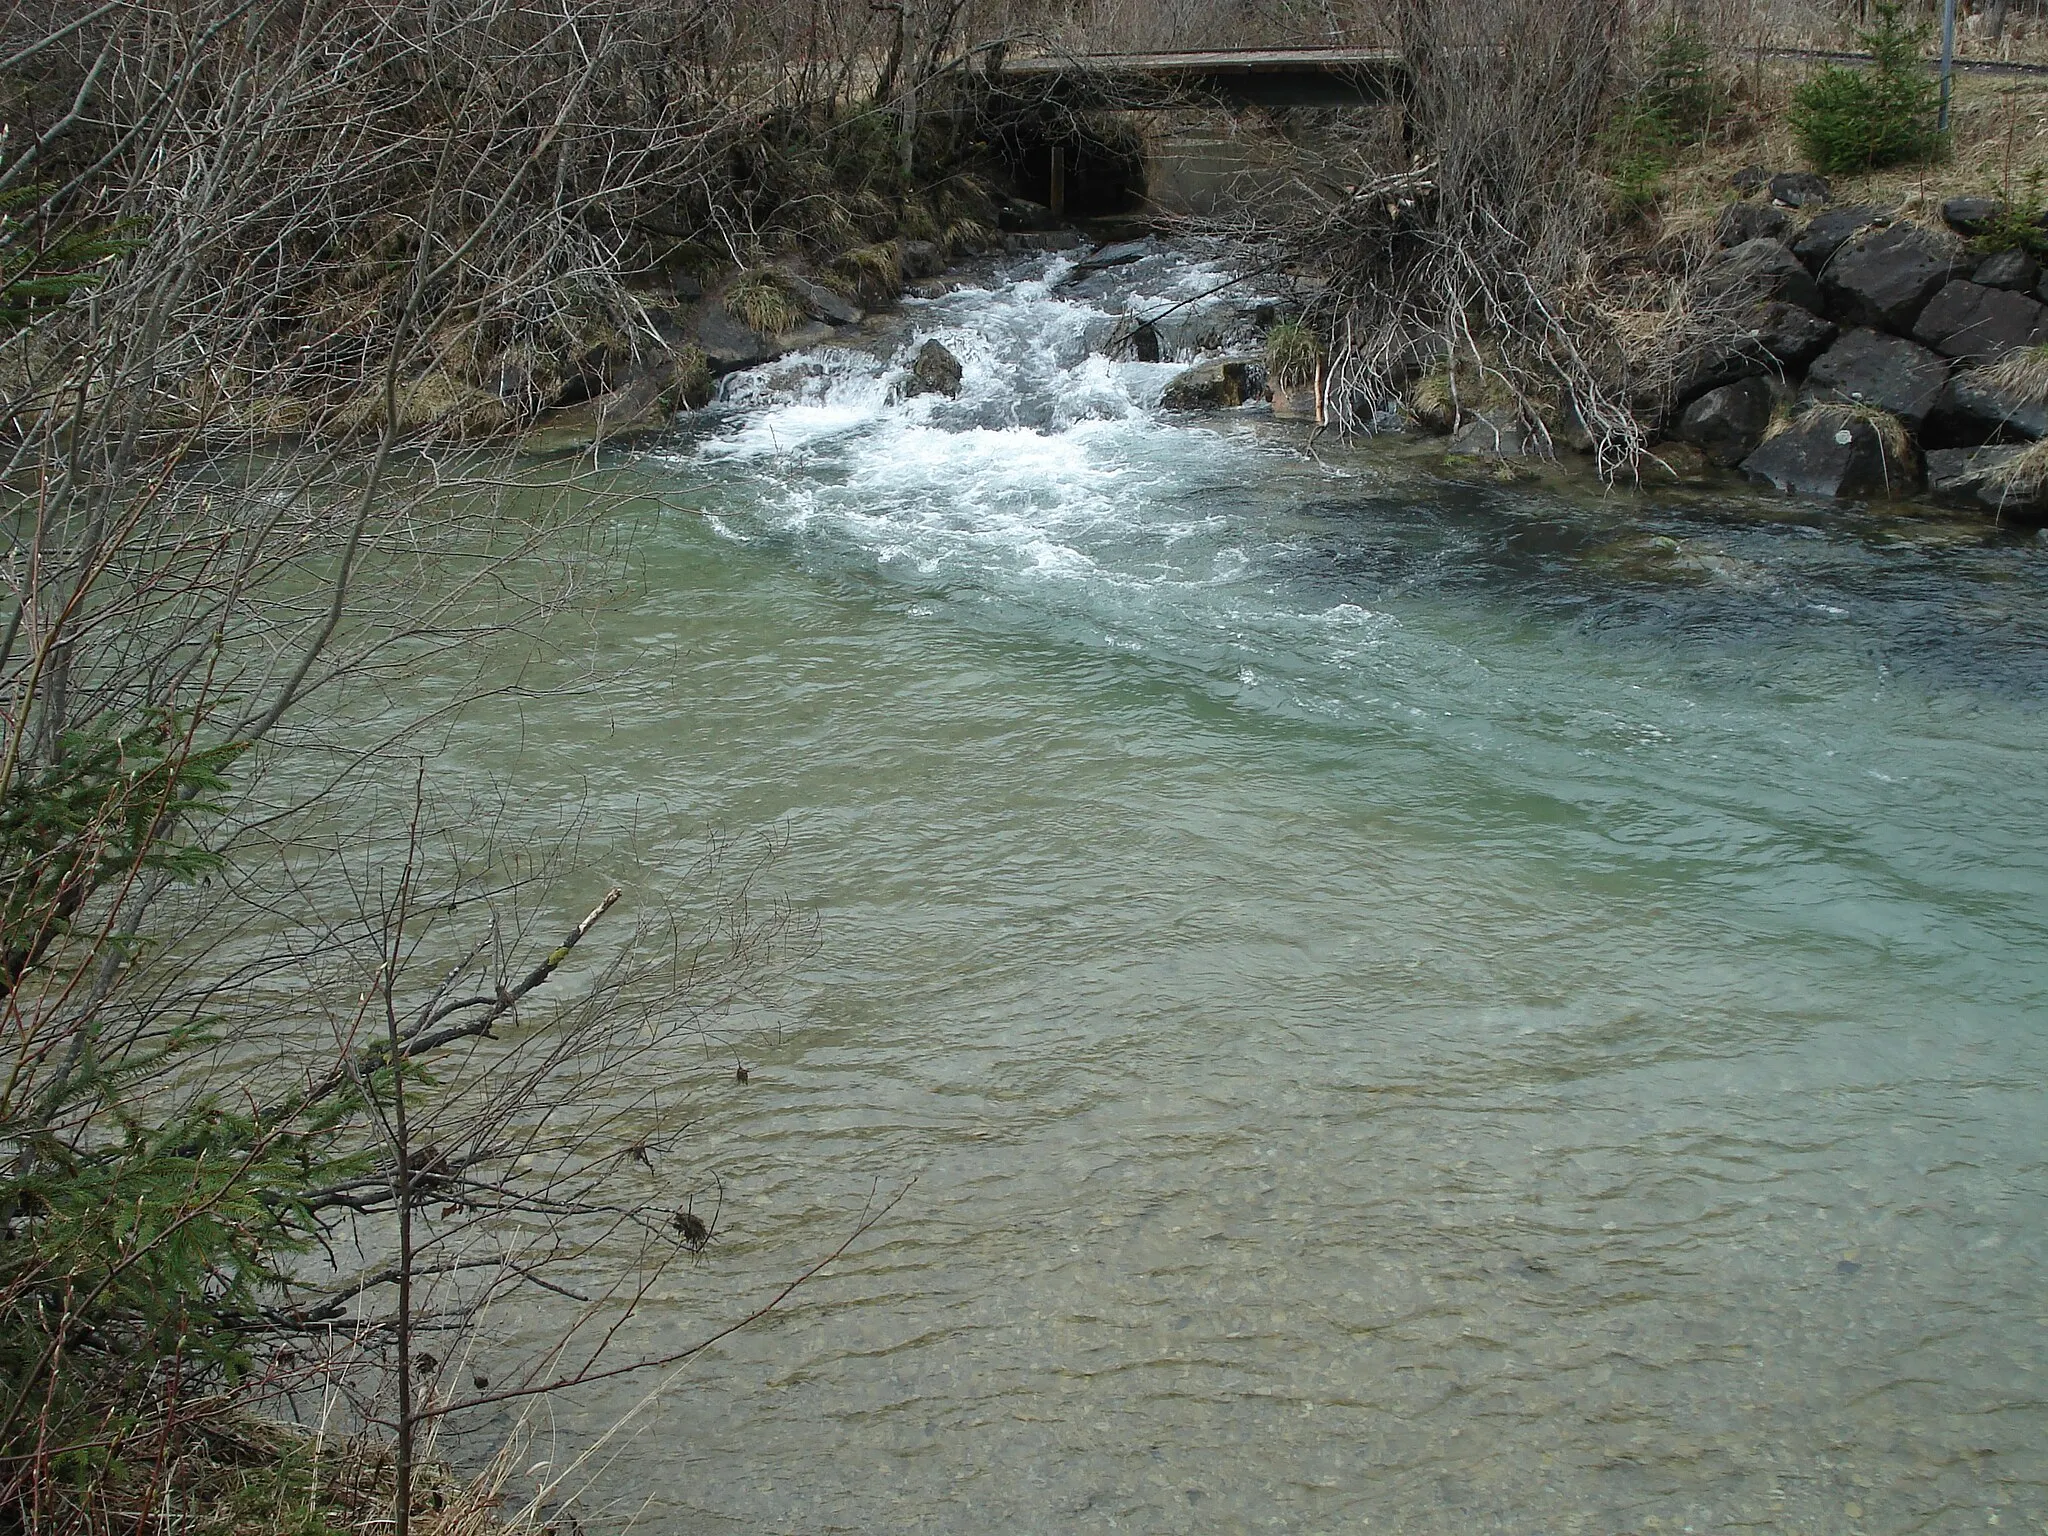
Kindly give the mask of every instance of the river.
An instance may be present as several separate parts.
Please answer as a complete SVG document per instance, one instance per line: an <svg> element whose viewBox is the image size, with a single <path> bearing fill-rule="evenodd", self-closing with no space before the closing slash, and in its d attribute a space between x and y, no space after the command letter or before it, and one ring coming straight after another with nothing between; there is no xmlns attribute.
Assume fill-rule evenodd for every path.
<svg viewBox="0 0 2048 1536"><path fill-rule="evenodd" d="M869 1201L908 1191L881 1223L778 1313L665 1383L629 1382L559 1404L538 1453L567 1457L637 1403L631 1431L608 1442L585 1527L694 1532L1974 1531L2048 1524L2048 540L1935 518L1760 499L1735 488L1653 496L1445 474L1408 448L1321 442L1258 411L1173 419L1156 408L1171 367L1104 358L1119 313L1206 294L1228 274L1185 249L1075 283L1069 256L1031 256L947 296L909 302L887 347L810 352L729 382L724 403L616 472L667 509L639 542L640 582L594 635L610 684L521 715L522 778L634 833L617 873L630 890L681 880L706 828L781 830L774 886L815 910L820 935L778 993L685 1063L691 1148L724 1183L718 1235L640 1320L649 1345L724 1321L843 1239ZM936 335L966 364L960 399L896 397L909 348ZM1169 344L1226 344L1250 307L1236 291L1176 311Z"/></svg>

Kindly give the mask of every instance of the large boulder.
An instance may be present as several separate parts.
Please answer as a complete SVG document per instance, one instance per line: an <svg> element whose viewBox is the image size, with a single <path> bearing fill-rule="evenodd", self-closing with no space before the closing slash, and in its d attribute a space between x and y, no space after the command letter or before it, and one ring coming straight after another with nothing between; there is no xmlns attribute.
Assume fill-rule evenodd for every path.
<svg viewBox="0 0 2048 1536"><path fill-rule="evenodd" d="M1186 369L1168 382L1162 394L1161 404L1164 408L1179 410L1224 409L1242 405L1250 394L1249 363L1243 359L1220 359Z"/></svg>
<svg viewBox="0 0 2048 1536"><path fill-rule="evenodd" d="M1987 478L2025 450L2021 445L1987 445L1976 447L1932 450L1926 454L1927 486L1930 494L1950 500L1974 500L1985 485Z"/></svg>
<svg viewBox="0 0 2048 1536"><path fill-rule="evenodd" d="M1770 196L1774 202L1797 208L1823 205L1831 199L1831 186L1825 178L1811 172L1787 172L1774 175L1769 182Z"/></svg>
<svg viewBox="0 0 2048 1536"><path fill-rule="evenodd" d="M783 281L809 315L816 319L836 326L858 324L864 317L864 311L850 299L831 289L797 274L784 271L782 275Z"/></svg>
<svg viewBox="0 0 2048 1536"><path fill-rule="evenodd" d="M1716 226L1716 239L1723 248L1733 247L1754 239L1768 239L1783 243L1791 225L1790 215L1783 209L1769 204L1737 202L1725 208Z"/></svg>
<svg viewBox="0 0 2048 1536"><path fill-rule="evenodd" d="M1492 458L1520 457L1533 451L1533 436L1518 417L1508 412L1475 411L1467 414L1451 436L1447 449L1449 453Z"/></svg>
<svg viewBox="0 0 2048 1536"><path fill-rule="evenodd" d="M1990 361L2015 348L2040 342L2045 334L2042 305L2023 294L1959 279L1948 283L1927 303L1914 324L1913 337L1947 357L1976 362Z"/></svg>
<svg viewBox="0 0 2048 1536"><path fill-rule="evenodd" d="M2048 436L2048 403L2037 394L2024 393L1990 383L1969 370L1960 370L1953 375L1938 408L1952 436L1972 436L1981 439L2015 436L2037 440Z"/></svg>
<svg viewBox="0 0 2048 1536"><path fill-rule="evenodd" d="M1074 270L1078 273L1092 272L1135 264L1159 248L1150 237L1101 246L1077 264Z"/></svg>
<svg viewBox="0 0 2048 1536"><path fill-rule="evenodd" d="M754 366L770 360L780 353L774 339L756 331L728 313L720 302L704 304L698 315L695 340L715 372L723 373Z"/></svg>
<svg viewBox="0 0 2048 1536"><path fill-rule="evenodd" d="M902 275L907 279L938 277L944 274L947 264L944 254L935 242L919 240L906 240L900 245L899 258Z"/></svg>
<svg viewBox="0 0 2048 1536"><path fill-rule="evenodd" d="M1684 406L1706 392L1747 377L1801 371L1835 341L1839 327L1797 304L1774 300L1753 304L1741 318L1740 327L1733 335L1693 351L1672 389L1668 405ZM1659 402L1645 401L1645 408L1655 410Z"/></svg>
<svg viewBox="0 0 2048 1536"><path fill-rule="evenodd" d="M1806 383L1814 398L1873 406L1889 412L1917 431L1941 400L1950 366L1940 357L1909 340L1866 329L1849 330L1811 365Z"/></svg>
<svg viewBox="0 0 2048 1536"><path fill-rule="evenodd" d="M1971 265L1955 238L1902 222L1858 235L1843 245L1824 269L1819 282L1830 316L1847 325L1874 327L1907 333L1929 299L1952 278L1967 276Z"/></svg>
<svg viewBox="0 0 2048 1536"><path fill-rule="evenodd" d="M1909 459L1899 451L1899 443L1883 425L1861 415L1822 405L1794 421L1767 440L1741 464L1742 473L1752 481L1770 485L1783 492L1822 497L1853 497L1908 494L1917 484Z"/></svg>
<svg viewBox="0 0 2048 1536"><path fill-rule="evenodd" d="M1776 301L1760 305L1748 318L1743 337L1752 353L1761 353L1783 368L1793 370L1803 369L1833 344L1840 331L1836 325L1800 305Z"/></svg>
<svg viewBox="0 0 2048 1536"><path fill-rule="evenodd" d="M1962 235L1973 237L1984 233L2005 215L2006 205L1998 199L1984 196L1959 196L1946 199L1941 206L1941 216L1948 225Z"/></svg>
<svg viewBox="0 0 2048 1536"><path fill-rule="evenodd" d="M1750 377L1709 391L1685 409L1677 420L1676 436L1700 449L1710 460L1727 468L1747 458L1760 444L1769 425L1774 402L1771 384L1763 377Z"/></svg>
<svg viewBox="0 0 2048 1536"><path fill-rule="evenodd" d="M2039 263L2024 250L2015 248L1995 253L1979 261L1973 274L1973 281L1988 287L2025 291L2033 289L2040 277Z"/></svg>
<svg viewBox="0 0 2048 1536"><path fill-rule="evenodd" d="M963 365L952 352L936 339L927 339L916 355L905 391L907 397L930 393L953 397L958 396L963 376Z"/></svg>
<svg viewBox="0 0 2048 1536"><path fill-rule="evenodd" d="M1780 300L1818 312L1823 309L1821 291L1802 263L1780 242L1766 238L1753 238L1715 254L1702 266L1701 281L1712 292L1725 295L1741 293L1762 300Z"/></svg>
<svg viewBox="0 0 2048 1536"><path fill-rule="evenodd" d="M1792 241L1793 252L1813 271L1818 273L1848 240L1866 230L1889 223L1892 216L1889 210L1873 205L1860 204L1824 212L1814 217Z"/></svg>

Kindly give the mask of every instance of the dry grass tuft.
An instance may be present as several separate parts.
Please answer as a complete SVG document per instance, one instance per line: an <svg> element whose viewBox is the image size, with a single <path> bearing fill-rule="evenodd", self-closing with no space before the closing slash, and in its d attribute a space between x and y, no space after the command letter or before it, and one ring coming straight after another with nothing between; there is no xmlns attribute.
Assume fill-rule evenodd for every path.
<svg viewBox="0 0 2048 1536"><path fill-rule="evenodd" d="M1908 430L1898 417L1876 406L1854 402L1823 402L1814 405L1804 416L1786 418L1782 423L1774 419L1770 435L1777 436L1796 421L1816 421L1822 424L1848 425L1852 423L1863 423L1876 430L1887 463L1902 464L1911 463L1912 439Z"/></svg>
<svg viewBox="0 0 2048 1536"><path fill-rule="evenodd" d="M2002 501L2031 503L2039 500L2044 490L2048 488L2048 440L2033 443L1986 475L1985 484L1999 493Z"/></svg>
<svg viewBox="0 0 2048 1536"><path fill-rule="evenodd" d="M833 268L850 281L857 297L869 303L894 294L901 279L901 250L893 241L854 247L836 258Z"/></svg>
<svg viewBox="0 0 2048 1536"><path fill-rule="evenodd" d="M783 275L777 269L764 267L745 272L728 289L722 301L726 312L754 330L770 336L788 333L804 322L805 311Z"/></svg>
<svg viewBox="0 0 2048 1536"><path fill-rule="evenodd" d="M2020 397L2030 402L2048 402L2048 343L2014 349L1992 363L1970 370L1968 376L1973 381Z"/></svg>
<svg viewBox="0 0 2048 1536"><path fill-rule="evenodd" d="M1313 330L1299 322L1289 321L1274 325L1266 336L1264 352L1269 377L1284 387L1295 388L1313 383L1319 375L1323 364L1322 350Z"/></svg>

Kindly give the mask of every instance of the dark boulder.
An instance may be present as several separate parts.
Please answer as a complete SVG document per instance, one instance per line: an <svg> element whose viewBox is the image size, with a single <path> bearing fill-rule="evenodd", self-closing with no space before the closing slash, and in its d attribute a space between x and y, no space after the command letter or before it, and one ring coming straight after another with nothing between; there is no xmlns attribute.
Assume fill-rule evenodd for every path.
<svg viewBox="0 0 2048 1536"><path fill-rule="evenodd" d="M728 313L722 305L714 302L704 306L697 319L696 340L713 370L722 373L754 366L778 356L780 350L773 339L754 330Z"/></svg>
<svg viewBox="0 0 2048 1536"><path fill-rule="evenodd" d="M2023 456L2040 454L2039 448L2032 445L1994 445L1972 448L1937 451L1927 454L1928 487L1931 494L1951 502L1968 503L1991 511L2000 519L2032 524L2048 520L2048 479L2043 478L2041 465Z"/></svg>
<svg viewBox="0 0 2048 1536"><path fill-rule="evenodd" d="M1941 217L1951 228L1966 236L1975 236L1985 232L2005 215L2006 205L1998 199L1981 196L1960 196L1946 199L1941 206Z"/></svg>
<svg viewBox="0 0 2048 1536"><path fill-rule="evenodd" d="M1784 492L1823 497L1849 497L1908 494L1916 484L1912 468L1886 430L1867 417L1823 406L1812 410L1766 441L1740 465L1744 476Z"/></svg>
<svg viewBox="0 0 2048 1536"><path fill-rule="evenodd" d="M1011 198L1002 202L998 209L998 229L1011 232L1027 232L1049 230L1055 225L1052 211L1048 205L1021 198Z"/></svg>
<svg viewBox="0 0 2048 1536"><path fill-rule="evenodd" d="M947 264L943 253L934 242L920 240L905 240L900 247L900 268L905 279L938 277L944 274Z"/></svg>
<svg viewBox="0 0 2048 1536"><path fill-rule="evenodd" d="M1250 392L1249 366L1244 359L1220 359L1184 370L1167 383L1160 404L1167 409L1186 410L1234 408L1244 403Z"/></svg>
<svg viewBox="0 0 2048 1536"><path fill-rule="evenodd" d="M1752 163L1735 173L1730 179L1730 185L1741 195L1746 197L1765 186L1771 177L1764 165Z"/></svg>
<svg viewBox="0 0 2048 1536"><path fill-rule="evenodd" d="M856 324L864 317L864 311L851 300L829 288L796 274L784 271L782 277L785 285L810 316L834 326Z"/></svg>
<svg viewBox="0 0 2048 1536"><path fill-rule="evenodd" d="M1759 446L1768 427L1774 402L1771 384L1763 377L1751 377L1711 390L1687 407L1677 421L1676 436L1697 447L1713 462L1726 467L1740 463Z"/></svg>
<svg viewBox="0 0 2048 1536"><path fill-rule="evenodd" d="M1153 253L1158 248L1150 238L1122 242L1101 246L1077 264L1075 272L1091 272L1131 265Z"/></svg>
<svg viewBox="0 0 2048 1536"><path fill-rule="evenodd" d="M1990 361L2019 346L2034 344L2044 339L2043 306L2026 295L1965 280L1956 280L1946 284L1922 310L1913 328L1913 337L1946 356L1974 362Z"/></svg>
<svg viewBox="0 0 2048 1536"><path fill-rule="evenodd" d="M958 396L964 372L961 361L937 339L927 339L916 355L905 391L907 397L930 393L951 397Z"/></svg>
<svg viewBox="0 0 2048 1536"><path fill-rule="evenodd" d="M1719 252L1709 258L1701 270L1701 281L1710 291L1721 295L1746 294L1762 300L1779 300L1820 312L1822 308L1822 293L1809 272L1783 244L1767 238L1755 238Z"/></svg>
<svg viewBox="0 0 2048 1536"><path fill-rule="evenodd" d="M1988 445L1977 447L1933 450L1926 454L1927 483L1930 494L1948 499L1973 500L1985 484L1986 478L2025 450L2021 445Z"/></svg>
<svg viewBox="0 0 2048 1536"><path fill-rule="evenodd" d="M1733 247L1754 239L1767 239L1783 243L1791 226L1791 216L1783 209L1773 205L1742 202L1730 204L1723 212L1717 224L1716 237L1722 247Z"/></svg>
<svg viewBox="0 0 2048 1536"><path fill-rule="evenodd" d="M1978 262L1972 279L1983 286L2020 291L2033 289L2040 276L2039 263L2024 250L2011 249L1992 254Z"/></svg>
<svg viewBox="0 0 2048 1536"><path fill-rule="evenodd" d="M1924 305L1949 280L1968 275L1969 262L1954 238L1902 223L1857 235L1838 250L1821 275L1820 284L1829 316L1847 325L1871 326L1907 333Z"/></svg>
<svg viewBox="0 0 2048 1536"><path fill-rule="evenodd" d="M1769 181L1770 195L1773 201L1794 208L1823 205L1831 199L1831 186L1825 178L1810 172L1789 172L1776 174Z"/></svg>
<svg viewBox="0 0 2048 1536"><path fill-rule="evenodd" d="M1866 329L1850 330L1812 364L1805 383L1814 398L1874 406L1893 414L1916 432L1940 400L1948 377L1948 365L1942 358L1911 341Z"/></svg>
<svg viewBox="0 0 2048 1536"><path fill-rule="evenodd" d="M1848 240L1866 230L1890 222L1891 212L1873 205L1854 205L1817 214L1792 241L1793 252L1813 271L1818 273Z"/></svg>
<svg viewBox="0 0 2048 1536"><path fill-rule="evenodd" d="M1774 300L1755 304L1743 315L1739 330L1731 337L1694 351L1672 389L1668 405L1683 406L1706 392L1748 377L1802 370L1834 342L1840 328L1799 305ZM1655 402L1645 402L1646 408L1656 409Z"/></svg>
<svg viewBox="0 0 2048 1536"><path fill-rule="evenodd" d="M1802 306L1775 300L1761 306L1750 315L1744 338L1753 352L1760 352L1785 369L1798 370L1806 367L1835 341L1840 330L1836 325Z"/></svg>
<svg viewBox="0 0 2048 1536"><path fill-rule="evenodd" d="M1466 415L1451 437L1446 449L1449 453L1481 457L1512 458L1532 453L1532 435L1521 421L1510 413L1477 411Z"/></svg>
<svg viewBox="0 0 2048 1536"><path fill-rule="evenodd" d="M2039 397L1991 384L1967 369L1954 374L1939 404L1942 425L1950 437L1974 437L1985 441L1995 436L2034 439L2048 438L2048 404Z"/></svg>

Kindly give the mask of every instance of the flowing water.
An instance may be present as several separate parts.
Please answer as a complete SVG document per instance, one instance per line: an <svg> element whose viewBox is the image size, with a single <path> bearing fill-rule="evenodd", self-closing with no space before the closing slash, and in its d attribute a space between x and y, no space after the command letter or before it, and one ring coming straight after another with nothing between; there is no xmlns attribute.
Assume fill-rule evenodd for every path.
<svg viewBox="0 0 2048 1536"><path fill-rule="evenodd" d="M1170 366L1104 360L1119 311L1205 294L1224 274L1193 253L1074 281L1066 258L1038 256L907 313L877 348L816 351L731 382L725 405L620 473L672 509L643 542L644 585L597 637L616 683L521 718L524 781L638 830L627 885L678 881L705 827L783 829L775 885L816 908L821 936L774 1007L734 1022L731 1049L689 1061L691 1147L724 1180L718 1237L641 1318L635 1347L672 1346L741 1311L846 1236L871 1196L909 1189L887 1218L776 1315L695 1363L607 1447L600 1518L662 1532L2048 1531L2048 542L2010 533L1723 493L1642 497L1448 478L1394 447L1325 445L1254 410L1190 420L1156 409ZM1177 310L1167 339L1184 353L1230 342L1248 307L1234 292ZM899 397L909 351L936 335L966 363L961 398ZM642 1380L558 1408L565 1454L642 1398Z"/></svg>

